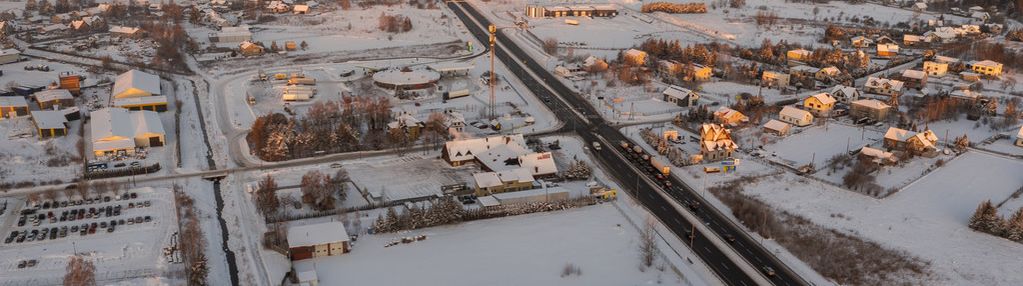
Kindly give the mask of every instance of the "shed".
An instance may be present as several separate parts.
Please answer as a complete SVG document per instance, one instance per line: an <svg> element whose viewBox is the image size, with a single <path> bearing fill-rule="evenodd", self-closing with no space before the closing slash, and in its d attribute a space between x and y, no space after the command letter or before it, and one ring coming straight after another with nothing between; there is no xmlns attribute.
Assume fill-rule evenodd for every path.
<svg viewBox="0 0 1023 286"><path fill-rule="evenodd" d="M67 124L68 122L62 111L45 110L41 111L31 111L33 121L40 138L48 138L67 135Z"/></svg>

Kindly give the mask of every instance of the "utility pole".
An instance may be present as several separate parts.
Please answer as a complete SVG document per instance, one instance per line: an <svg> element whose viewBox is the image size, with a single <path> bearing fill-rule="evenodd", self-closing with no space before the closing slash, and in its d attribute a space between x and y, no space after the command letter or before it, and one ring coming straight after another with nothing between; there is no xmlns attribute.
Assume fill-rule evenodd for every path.
<svg viewBox="0 0 1023 286"><path fill-rule="evenodd" d="M490 35L489 39L490 49L490 64L489 85L490 91L489 106L490 110L489 115L490 119L492 120L496 118L495 106L496 104L495 91L495 51L496 37L497 27L491 23L488 28Z"/></svg>

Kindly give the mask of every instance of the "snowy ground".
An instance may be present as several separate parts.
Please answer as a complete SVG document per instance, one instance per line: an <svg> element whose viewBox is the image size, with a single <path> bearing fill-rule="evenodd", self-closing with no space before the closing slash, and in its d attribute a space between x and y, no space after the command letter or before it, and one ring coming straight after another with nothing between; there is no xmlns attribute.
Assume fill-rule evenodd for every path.
<svg viewBox="0 0 1023 286"><path fill-rule="evenodd" d="M639 232L628 223L611 203L577 209L471 222L450 226L437 227L404 233L361 236L351 253L339 256L313 259L298 262L298 267L311 264L316 268L321 283L385 284L390 285L414 284L420 281L444 281L448 285L622 285L663 283L669 285L678 285L682 283L674 273L652 269L642 272L638 270L638 255L636 249ZM402 236L428 235L428 240L385 248L385 244ZM561 271L569 263L581 268L582 274L577 276L561 277ZM378 275L380 268L399 275ZM422 263L424 258L435 263Z"/></svg>
<svg viewBox="0 0 1023 286"><path fill-rule="evenodd" d="M777 160L786 165L797 167L812 163L819 169L824 166L824 162L833 156L853 150L857 150L864 146L877 142L882 138L883 134L864 128L846 125L839 123L830 122L826 125L814 126L801 129L795 126L792 134L770 145L764 147L768 154L777 155Z"/></svg>

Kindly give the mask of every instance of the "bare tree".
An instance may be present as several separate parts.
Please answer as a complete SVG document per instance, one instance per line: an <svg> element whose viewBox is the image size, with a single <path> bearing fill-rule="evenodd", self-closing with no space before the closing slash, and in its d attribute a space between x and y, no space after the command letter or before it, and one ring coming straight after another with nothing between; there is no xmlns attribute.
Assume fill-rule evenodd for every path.
<svg viewBox="0 0 1023 286"><path fill-rule="evenodd" d="M276 194L278 186L274 179L269 174L263 179L258 184L255 197L258 210L259 209L263 212L264 216L269 216L277 213L281 204Z"/></svg>
<svg viewBox="0 0 1023 286"><path fill-rule="evenodd" d="M85 260L81 255L76 254L71 256L66 267L66 273L63 279L63 285L68 286L91 286L96 285L95 276L95 267L93 262Z"/></svg>
<svg viewBox="0 0 1023 286"><path fill-rule="evenodd" d="M638 247L639 247L641 262L641 268L651 267L653 265L657 251L656 241L655 240L654 223L652 219L647 221L647 222L645 227L641 233Z"/></svg>

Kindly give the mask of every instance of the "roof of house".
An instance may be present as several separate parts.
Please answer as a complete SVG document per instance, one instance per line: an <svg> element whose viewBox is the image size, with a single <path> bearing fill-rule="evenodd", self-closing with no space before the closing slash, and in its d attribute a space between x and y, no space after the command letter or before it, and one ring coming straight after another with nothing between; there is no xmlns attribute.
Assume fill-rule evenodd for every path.
<svg viewBox="0 0 1023 286"><path fill-rule="evenodd" d="M744 122L748 121L748 117L738 111L725 106L721 106L718 110L713 113L715 117L727 119L729 121L735 120L739 121Z"/></svg>
<svg viewBox="0 0 1023 286"><path fill-rule="evenodd" d="M828 93L818 93L807 98L814 98L820 102L820 103L825 105L830 104L834 104L837 100Z"/></svg>
<svg viewBox="0 0 1023 286"><path fill-rule="evenodd" d="M851 104L865 107L875 109L882 109L889 108L891 107L887 104L881 101L873 99L862 99L860 100L852 101Z"/></svg>
<svg viewBox="0 0 1023 286"><path fill-rule="evenodd" d="M1017 138L1023 139L1023 126L1021 126L1019 132L1017 134Z"/></svg>
<svg viewBox="0 0 1023 286"><path fill-rule="evenodd" d="M884 136L885 139L896 140L894 141L904 142L915 135L915 133L911 131L898 128L894 127L890 127L886 132Z"/></svg>
<svg viewBox="0 0 1023 286"><path fill-rule="evenodd" d="M662 94L672 97L682 99L688 98L687 97L692 94L696 94L694 92L686 88L674 85L671 85L665 89Z"/></svg>
<svg viewBox="0 0 1023 286"><path fill-rule="evenodd" d="M820 72L822 72L826 74L831 75L837 74L841 72L837 67L833 66L830 66L820 69Z"/></svg>
<svg viewBox="0 0 1023 286"><path fill-rule="evenodd" d="M62 111L43 110L41 111L32 111L31 114L37 128L42 129L52 129L67 128L66 122L68 122Z"/></svg>
<svg viewBox="0 0 1023 286"><path fill-rule="evenodd" d="M133 34L140 31L141 29L137 27L114 26L111 26L109 29L110 34L111 33L132 34Z"/></svg>
<svg viewBox="0 0 1023 286"><path fill-rule="evenodd" d="M153 96L138 97L124 98L118 98L113 100L112 105L117 107L130 106L153 105L162 104L166 105L168 102L167 97L162 95L157 95Z"/></svg>
<svg viewBox="0 0 1023 286"><path fill-rule="evenodd" d="M889 84L891 89L896 90L902 90L904 83L901 81L892 79L880 78L870 76L865 84L866 87L883 87L886 83Z"/></svg>
<svg viewBox="0 0 1023 286"><path fill-rule="evenodd" d="M977 66L994 67L1001 67L1002 65L1003 64L990 60L982 60L984 61L980 61L972 63L973 66Z"/></svg>
<svg viewBox="0 0 1023 286"><path fill-rule="evenodd" d="M545 189L543 188L511 192L504 192L492 195L496 200L501 201L520 198L536 197L549 195L553 194L570 193L570 190L560 187L549 187Z"/></svg>
<svg viewBox="0 0 1023 286"><path fill-rule="evenodd" d="M867 156L875 158L884 159L890 159L895 157L893 153L865 146L865 147L861 148L860 153Z"/></svg>
<svg viewBox="0 0 1023 286"><path fill-rule="evenodd" d="M955 97L968 98L974 99L979 98L981 94L979 92L975 92L970 90L966 90L958 89L951 92L950 95L951 96Z"/></svg>
<svg viewBox="0 0 1023 286"><path fill-rule="evenodd" d="M703 124L701 127L701 148L708 151L714 151L722 149L728 149L733 150L737 148L737 144L732 141L730 135L730 130L719 124Z"/></svg>
<svg viewBox="0 0 1023 286"><path fill-rule="evenodd" d="M792 53L797 54L804 56L810 55L812 52L808 50L800 48L798 49L789 50L788 53Z"/></svg>
<svg viewBox="0 0 1023 286"><path fill-rule="evenodd" d="M90 113L91 121L90 128L93 141L103 141L104 138L115 137L132 138L149 133L150 134L165 134L164 129L160 120L158 113L151 111L131 111L120 108L104 108Z"/></svg>
<svg viewBox="0 0 1023 286"><path fill-rule="evenodd" d="M463 161L475 159L477 155L486 154L488 150L501 146L513 146L515 150L521 150L521 153L513 155L515 157L527 153L524 137L520 134L512 135L498 135L481 138L455 140L449 141L445 143L445 149L451 161Z"/></svg>
<svg viewBox="0 0 1023 286"><path fill-rule="evenodd" d="M483 172L479 173L475 173L472 175L476 184L480 188L487 188L501 186L503 183L500 178L496 172Z"/></svg>
<svg viewBox="0 0 1023 286"><path fill-rule="evenodd" d="M73 99L72 94L68 90L64 89L47 89L34 93L33 96L37 102L45 102L54 100Z"/></svg>
<svg viewBox="0 0 1023 286"><path fill-rule="evenodd" d="M287 237L288 245L292 248L297 247L312 246L331 243L336 243L345 241L349 241L349 237L342 222L329 222L289 227Z"/></svg>
<svg viewBox="0 0 1023 286"><path fill-rule="evenodd" d="M855 94L859 92L857 88L851 86L837 85L832 88L832 89L830 93L834 95L836 95L840 97L851 97Z"/></svg>
<svg viewBox="0 0 1023 286"><path fill-rule="evenodd" d="M791 71L803 72L808 73L815 73L819 71L820 71L820 69L813 67L805 65L800 65L791 68Z"/></svg>
<svg viewBox="0 0 1023 286"><path fill-rule="evenodd" d="M161 95L160 79L158 76L133 69L118 76L113 84L112 95L116 95L133 88L139 89L154 95Z"/></svg>
<svg viewBox="0 0 1023 286"><path fill-rule="evenodd" d="M11 107L27 107L28 105L27 101L24 97L20 96L0 96L0 106Z"/></svg>
<svg viewBox="0 0 1023 286"><path fill-rule="evenodd" d="M785 132L790 128L789 124L778 120L772 119L771 120L766 123L765 123L763 127L767 129L772 130L783 132Z"/></svg>
<svg viewBox="0 0 1023 286"><path fill-rule="evenodd" d="M539 153L532 153L519 156L520 167L530 170L532 175L547 175L556 173L558 170L554 160L554 156L549 152L543 152Z"/></svg>
<svg viewBox="0 0 1023 286"><path fill-rule="evenodd" d="M294 5L293 10L297 12L308 12L309 10L309 5L299 4L298 5Z"/></svg>
<svg viewBox="0 0 1023 286"><path fill-rule="evenodd" d="M784 106L778 115L794 118L806 118L806 116L813 116L810 112L791 106Z"/></svg>
<svg viewBox="0 0 1023 286"><path fill-rule="evenodd" d="M926 73L922 71L918 70L908 69L902 72L902 77L920 80L926 78Z"/></svg>
<svg viewBox="0 0 1023 286"><path fill-rule="evenodd" d="M960 60L952 57L937 55L933 59L938 63L945 64L958 62Z"/></svg>
<svg viewBox="0 0 1023 286"><path fill-rule="evenodd" d="M897 44L891 43L887 44L879 44L876 46L877 50L877 52L899 52L900 47Z"/></svg>

